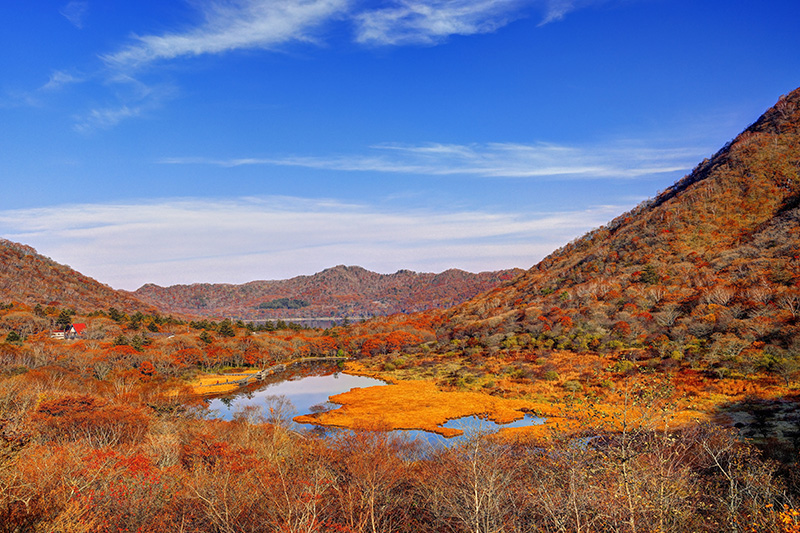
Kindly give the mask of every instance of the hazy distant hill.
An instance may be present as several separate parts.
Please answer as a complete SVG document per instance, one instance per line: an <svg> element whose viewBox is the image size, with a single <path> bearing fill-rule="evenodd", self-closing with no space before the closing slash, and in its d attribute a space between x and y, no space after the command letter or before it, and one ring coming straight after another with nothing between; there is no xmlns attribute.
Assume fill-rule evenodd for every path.
<svg viewBox="0 0 800 533"><path fill-rule="evenodd" d="M134 292L137 297L157 307L166 313L180 313L253 319L317 317L345 317L354 318L385 315L401 312L413 312L435 308L448 308L511 279L523 270L515 269L475 274L453 269L437 274L401 270L393 274L379 274L360 267L340 265L310 276L299 276L287 280L255 281L241 285L223 284L199 284L164 287L148 284Z"/></svg>
<svg viewBox="0 0 800 533"><path fill-rule="evenodd" d="M124 292L118 291L100 283L95 280L39 254L31 247L0 238L0 302L14 301L33 306L37 304L72 308L78 311L90 311L115 307L129 311L153 311L153 307Z"/></svg>
<svg viewBox="0 0 800 533"><path fill-rule="evenodd" d="M800 88L786 96L735 139L670 188L630 212L550 255L511 283L481 295L449 311L452 337L470 339L471 345L524 344L571 349L621 349L668 358L701 358L724 374L729 366L743 370L755 360L764 365L795 360L800 353L800 176Z"/></svg>

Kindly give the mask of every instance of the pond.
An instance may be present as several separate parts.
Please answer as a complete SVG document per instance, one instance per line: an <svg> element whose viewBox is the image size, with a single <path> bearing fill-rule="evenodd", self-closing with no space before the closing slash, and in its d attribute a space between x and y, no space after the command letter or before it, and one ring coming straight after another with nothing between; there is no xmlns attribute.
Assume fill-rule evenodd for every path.
<svg viewBox="0 0 800 533"><path fill-rule="evenodd" d="M250 389L210 400L209 408L215 412L219 418L231 420L236 412L240 411L246 406L255 406L263 409L265 416L269 416L269 408L282 411L274 414L288 421L295 416L310 413L316 410L328 410L338 407L328 401L330 396L346 392L357 387L385 386L385 382L372 378L347 374L343 372L335 372L324 375L308 376L292 376L280 381L263 386L255 390ZM297 427L308 427L308 424L297 424Z"/></svg>
<svg viewBox="0 0 800 533"><path fill-rule="evenodd" d="M267 418L278 418L296 430L313 432L324 436L347 430L296 423L291 419L295 416L325 410L335 409L339 406L329 401L330 397L358 387L384 386L386 383L377 379L340 372L332 372L328 369L320 375L289 375L282 380L210 400L209 407L215 417L230 420L245 409L255 407ZM522 419L503 425L473 416L450 420L442 426L464 430L464 435L446 438L438 434L421 430L400 430L392 432L413 439L418 439L433 445L450 444L458 442L476 432L493 433L502 428L522 427L544 423L544 419L528 415Z"/></svg>

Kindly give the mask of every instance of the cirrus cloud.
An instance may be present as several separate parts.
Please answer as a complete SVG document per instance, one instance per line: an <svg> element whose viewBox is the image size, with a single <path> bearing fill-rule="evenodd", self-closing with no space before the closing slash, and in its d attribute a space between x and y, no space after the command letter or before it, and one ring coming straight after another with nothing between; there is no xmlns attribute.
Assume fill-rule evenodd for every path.
<svg viewBox="0 0 800 533"><path fill-rule="evenodd" d="M562 19L568 12L609 0L393 0L376 9L367 3L359 3L349 0L236 0L226 2L216 0L197 3L203 19L202 24L176 31L132 37L134 42L115 52L102 56L107 64L117 69L137 68L156 61L250 49L272 49L288 42L316 42L315 32L325 24L340 21L354 25L354 40L360 44L381 45L437 44L451 36L491 33L517 19L527 16L531 7L538 7L544 10L543 24Z"/></svg>
<svg viewBox="0 0 800 533"><path fill-rule="evenodd" d="M357 26L356 41L360 43L383 45L422 44L435 44L452 35L468 35L493 32L521 15L519 8L525 4L524 0L402 0L388 7L359 13L354 16Z"/></svg>
<svg viewBox="0 0 800 533"><path fill-rule="evenodd" d="M83 29L85 24L85 20L87 16L89 7L87 1L82 1L72 0L60 10L60 14L66 18L72 25L79 29Z"/></svg>
<svg viewBox="0 0 800 533"><path fill-rule="evenodd" d="M451 144L433 143L418 145L384 144L374 146L368 154L317 156L248 157L223 159L213 159L201 157L171 157L160 160L164 164L208 164L226 167L261 165L297 167L325 170L418 174L435 176L464 175L492 178L544 178L551 177L579 179L630 178L689 170L708 151L700 148L654 148L635 141L619 141L591 146L571 146L540 142L528 144L518 143Z"/></svg>
<svg viewBox="0 0 800 533"><path fill-rule="evenodd" d="M290 43L324 43L324 28L337 23L352 25L354 42L374 46L433 45L446 41L449 36L493 33L513 21L527 16L532 9L542 9L544 13L542 25L563 18L566 13L588 5L609 0L391 0L376 7L371 3L352 0L201 0L194 3L203 22L163 32L131 36L129 42L114 51L100 55L106 67L104 75L107 85L118 87L121 79L133 80L139 70L172 61L206 55L218 55L241 50L277 50ZM74 129L83 133L116 125L124 119L141 116L143 110L158 106L159 102L152 102L118 95L118 102L78 115ZM84 1L72 1L62 9L61 14L78 27L82 27L89 4ZM46 88L51 89L79 81L60 72L52 77ZM36 99L30 98L24 101L30 106Z"/></svg>
<svg viewBox="0 0 800 533"><path fill-rule="evenodd" d="M180 57L222 53L242 49L267 49L289 41L313 41L311 30L344 10L348 0L241 0L234 2L208 2L202 5L205 24L180 32L133 37L136 42L117 52L104 56L104 60L110 65L122 69L141 66L157 60L167 60Z"/></svg>

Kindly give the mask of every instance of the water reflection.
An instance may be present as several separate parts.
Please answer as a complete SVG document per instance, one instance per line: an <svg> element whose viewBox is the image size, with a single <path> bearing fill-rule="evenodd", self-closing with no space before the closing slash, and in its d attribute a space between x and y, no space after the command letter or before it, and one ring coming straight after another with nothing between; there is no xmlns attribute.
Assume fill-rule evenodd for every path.
<svg viewBox="0 0 800 533"><path fill-rule="evenodd" d="M495 433L501 429L532 426L544 423L545 419L526 414L522 419L506 424L497 424L489 420L482 419L476 416L469 416L451 420L441 426L445 427L459 429L464 432L460 435L449 437L445 437L437 433L421 430L394 430L387 433L432 447L450 446L466 441L478 435L486 435ZM340 428L333 428L321 426L315 426L308 431L324 438L337 436L346 433L353 434L352 430Z"/></svg>
<svg viewBox="0 0 800 533"><path fill-rule="evenodd" d="M329 397L359 387L384 386L385 382L372 378L352 375L341 372L336 372L323 375L295 376L257 388L210 400L210 407L218 418L229 420L244 418L251 421L260 420L322 436L331 436L347 430L297 423L292 420L293 416L334 409L339 406L329 401ZM519 420L502 425L475 416L471 416L450 420L443 427L459 429L465 432L459 436L446 438L438 434L420 430L396 430L391 433L435 446L457 443L476 433L493 433L502 428L524 427L543 423L544 419L528 415Z"/></svg>
<svg viewBox="0 0 800 533"><path fill-rule="evenodd" d="M450 420L440 426L442 427L458 429L464 432L460 435L447 438L435 433L418 430L404 430L396 433L401 433L412 439L420 440L434 446L449 445L461 442L470 438L476 434L490 434L495 433L501 429L508 428L525 427L544 423L544 419L527 414L522 418L507 424L498 424L492 421L480 418L476 416L469 416Z"/></svg>
<svg viewBox="0 0 800 533"><path fill-rule="evenodd" d="M329 375L296 377L273 383L256 390L250 390L211 400L209 408L215 412L218 418L232 421L235 413L247 406L254 406L262 408L265 417L270 418L270 407L274 412L276 405L275 397L282 397L292 405L294 412L289 418L301 414L306 414L323 409L328 409L338 407L329 402L329 397L358 387L385 386L385 382L372 378L341 373L333 373ZM282 405L281 410L286 413L288 406ZM302 427L298 423L297 428Z"/></svg>

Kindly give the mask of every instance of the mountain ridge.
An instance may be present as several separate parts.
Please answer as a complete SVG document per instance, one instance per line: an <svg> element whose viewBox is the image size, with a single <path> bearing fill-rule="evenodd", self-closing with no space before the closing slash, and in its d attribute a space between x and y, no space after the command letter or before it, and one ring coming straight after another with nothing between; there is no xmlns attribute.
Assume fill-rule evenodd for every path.
<svg viewBox="0 0 800 533"><path fill-rule="evenodd" d="M194 314L205 316L222 315L246 319L298 318L325 316L359 318L403 312L415 312L433 308L446 308L482 291L495 287L521 273L522 269L509 269L491 272L472 273L453 268L439 273L418 273L404 268L392 274L380 274L358 266L337 265L314 274L297 276L284 280L257 280L241 284L219 284L209 283L181 284L163 287L153 284L145 284L131 294L167 312ZM309 302L301 309L255 309L261 304L284 298L291 298Z"/></svg>
<svg viewBox="0 0 800 533"><path fill-rule="evenodd" d="M0 301L15 301L33 307L38 305L70 308L79 312L87 312L114 307L127 311L158 312L191 316L219 317L235 315L243 320L316 317L365 318L370 316L419 311L434 308L446 308L486 289L495 287L521 273L522 269L510 269L494 272L471 273L453 268L440 273L418 273L404 268L392 274L379 274L358 266L337 265L315 274L296 276L287 280L257 280L242 284L193 283L163 287L149 282L135 291L117 290L38 253L32 246L0 238ZM298 309L257 309L257 305L290 298L302 299L305 305Z"/></svg>
<svg viewBox="0 0 800 533"><path fill-rule="evenodd" d="M559 347L577 351L627 349L646 357L698 358L718 372L743 371L753 359L767 366L777 361L796 361L800 352L799 308L800 293L800 88L784 96L745 130L688 174L653 198L557 250L507 285L492 290L446 311L449 336L455 339L470 339L471 344L496 350L499 340L522 337L522 343L535 348Z"/></svg>
<svg viewBox="0 0 800 533"><path fill-rule="evenodd" d="M91 311L103 308L117 307L132 311L153 312L156 308L123 291L119 291L39 253L31 246L0 238L0 300L13 300L33 307L38 304L70 307L80 312Z"/></svg>

